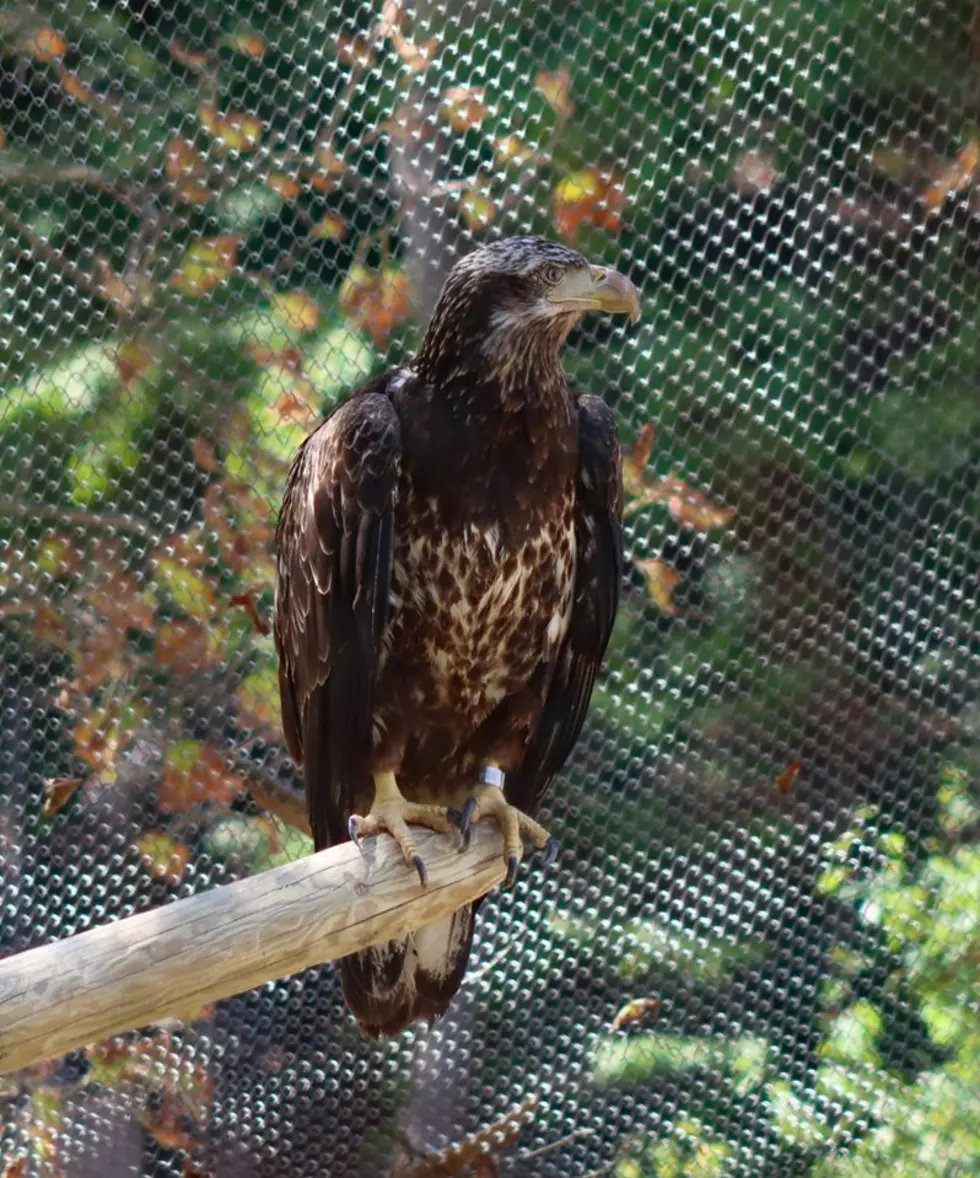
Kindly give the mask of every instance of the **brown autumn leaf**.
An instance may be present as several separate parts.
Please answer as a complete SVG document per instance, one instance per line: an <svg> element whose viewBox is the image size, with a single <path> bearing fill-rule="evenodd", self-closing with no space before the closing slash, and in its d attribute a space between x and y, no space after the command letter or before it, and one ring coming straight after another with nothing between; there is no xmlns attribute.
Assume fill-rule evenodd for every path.
<svg viewBox="0 0 980 1178"><path fill-rule="evenodd" d="M147 1107L137 1118L144 1129L161 1147L167 1150L176 1150L193 1151L198 1144L181 1122L178 1114L166 1110L162 1107L152 1109Z"/></svg>
<svg viewBox="0 0 980 1178"><path fill-rule="evenodd" d="M165 160L165 173L173 189L175 197L178 201L187 204L205 204L210 200L212 195L207 182L207 170L204 160L193 143L181 136L175 136L166 145L164 154Z"/></svg>
<svg viewBox="0 0 980 1178"><path fill-rule="evenodd" d="M559 116L566 118L572 114L574 109L570 100L571 80L571 74L568 66L562 66L559 70L552 72L542 71L537 74L535 80L535 85Z"/></svg>
<svg viewBox="0 0 980 1178"><path fill-rule="evenodd" d="M267 187L287 201L295 200L302 192L299 182L284 172L271 172L267 175L265 183Z"/></svg>
<svg viewBox="0 0 980 1178"><path fill-rule="evenodd" d="M95 582L80 588L79 594L98 615L112 628L124 632L128 630L151 630L155 622L155 607L146 599L140 580L132 574L119 570L109 571L107 575L99 575L105 570L99 570Z"/></svg>
<svg viewBox="0 0 980 1178"><path fill-rule="evenodd" d="M87 693L93 692L104 683L123 677L127 672L126 651L127 641L125 629L110 622L89 628L80 639L74 651L75 675L79 689Z"/></svg>
<svg viewBox="0 0 980 1178"><path fill-rule="evenodd" d="M459 203L460 213L468 229L475 233L486 229L492 222L495 216L496 210L494 203L489 197L473 189L468 189L461 198Z"/></svg>
<svg viewBox="0 0 980 1178"><path fill-rule="evenodd" d="M625 198L622 178L611 171L586 168L567 175L556 186L554 196L554 211L556 227L561 235L571 242L576 242L580 228L584 225L594 226L616 234L622 227L621 216Z"/></svg>
<svg viewBox="0 0 980 1178"><path fill-rule="evenodd" d="M207 68L210 60L210 54L205 50L195 50L172 40L168 45L168 50L176 62L188 69L199 72Z"/></svg>
<svg viewBox="0 0 980 1178"><path fill-rule="evenodd" d="M204 161L194 144L183 136L175 136L168 141L164 148L165 174L169 180L174 181L184 176L194 175L202 170Z"/></svg>
<svg viewBox="0 0 980 1178"><path fill-rule="evenodd" d="M30 35L26 44L27 52L39 62L48 63L59 59L64 56L68 49L67 41L60 33L49 27L38 27Z"/></svg>
<svg viewBox="0 0 980 1178"><path fill-rule="evenodd" d="M980 139L973 137L959 152L956 158L930 186L923 195L923 201L929 210L936 211L941 207L947 197L962 191L975 183L980 165Z"/></svg>
<svg viewBox="0 0 980 1178"><path fill-rule="evenodd" d="M201 742L183 739L171 745L168 751L158 797L160 809L165 813L186 812L206 803L227 805L244 787L240 778L228 769L223 755L215 749Z"/></svg>
<svg viewBox="0 0 980 1178"><path fill-rule="evenodd" d="M0 126L0 149L4 148L6 144L6 133L4 129Z"/></svg>
<svg viewBox="0 0 980 1178"><path fill-rule="evenodd" d="M181 293L189 297L200 297L216 287L230 275L237 265L237 252L240 239L234 235L223 235L209 238L201 238L191 244L185 252L180 266L171 276L171 284Z"/></svg>
<svg viewBox="0 0 980 1178"><path fill-rule="evenodd" d="M420 46L405 37L397 31L392 34L392 42L397 53L408 69L414 72L420 72L428 68L438 53L439 43L437 38L432 38Z"/></svg>
<svg viewBox="0 0 980 1178"><path fill-rule="evenodd" d="M378 36L383 37L393 37L407 22L407 18L400 6L398 0L384 0L378 26Z"/></svg>
<svg viewBox="0 0 980 1178"><path fill-rule="evenodd" d="M793 760L776 776L775 781L779 793L785 796L790 794L795 788L797 780L805 765L802 759L797 758Z"/></svg>
<svg viewBox="0 0 980 1178"><path fill-rule="evenodd" d="M70 648L70 644L66 622L63 616L51 606L44 605L34 612L33 619L33 632L39 643L45 643L66 650Z"/></svg>
<svg viewBox="0 0 980 1178"><path fill-rule="evenodd" d="M250 819L250 830L254 832L258 838L266 842L271 853L279 853L285 848L284 831L285 827L281 821L272 815L266 814L261 814Z"/></svg>
<svg viewBox="0 0 980 1178"><path fill-rule="evenodd" d="M342 284L339 296L339 306L354 328L368 333L378 350L384 347L392 334L411 314L411 285L407 273L393 266L386 266L380 271L373 271L358 262L353 266Z"/></svg>
<svg viewBox="0 0 980 1178"><path fill-rule="evenodd" d="M622 462L624 491L629 497L637 498L645 496L653 483L646 470L655 443L656 429L652 423L646 423L642 428L634 444L632 451L624 455Z"/></svg>
<svg viewBox="0 0 980 1178"><path fill-rule="evenodd" d="M327 146L321 146L316 150L314 158L317 165L320 169L332 175L340 175L347 171L347 165L342 158Z"/></svg>
<svg viewBox="0 0 980 1178"><path fill-rule="evenodd" d="M511 164L521 165L530 161L535 154L533 149L520 135L510 134L494 141L494 151L499 162L504 165Z"/></svg>
<svg viewBox="0 0 980 1178"><path fill-rule="evenodd" d="M235 594L229 598L229 606L243 608L255 631L261 635L266 636L271 632L270 625L258 607L257 597L254 589L246 592Z"/></svg>
<svg viewBox="0 0 980 1178"><path fill-rule="evenodd" d="M316 192L322 195L326 195L335 191L337 187L337 182L335 177L328 172L320 171L315 171L308 176L308 182L311 188Z"/></svg>
<svg viewBox="0 0 980 1178"><path fill-rule="evenodd" d="M160 625L154 635L154 661L157 666L179 675L189 676L218 661L218 654L214 649L208 628L201 622L189 619L177 619Z"/></svg>
<svg viewBox="0 0 980 1178"><path fill-rule="evenodd" d="M44 791L45 797L42 812L43 818L50 818L64 808L71 799L84 784L84 779L79 777L57 777L46 779L44 785Z"/></svg>
<svg viewBox="0 0 980 1178"><path fill-rule="evenodd" d="M226 43L230 49L256 59L262 58L266 52L267 48L265 41L259 35L248 33L243 33L227 38Z"/></svg>
<svg viewBox="0 0 980 1178"><path fill-rule="evenodd" d="M182 1178L217 1178L216 1171L206 1167L200 1162L194 1159L191 1154L186 1154L183 1161Z"/></svg>
<svg viewBox="0 0 980 1178"><path fill-rule="evenodd" d="M454 131L462 133L479 126L492 114L483 102L483 88L453 87L443 93L440 109L442 114L449 122Z"/></svg>
<svg viewBox="0 0 980 1178"><path fill-rule="evenodd" d="M374 54L372 46L363 36L339 33L336 39L336 48L339 59L345 64L365 69L374 63Z"/></svg>
<svg viewBox="0 0 980 1178"><path fill-rule="evenodd" d="M73 72L61 67L59 71L59 78L62 88L67 96L81 105L92 106L96 104L96 99L94 94L86 84Z"/></svg>
<svg viewBox="0 0 980 1178"><path fill-rule="evenodd" d="M135 302L135 290L112 267L108 260L100 255L95 255L94 260L100 276L101 293L105 299L124 312L131 310Z"/></svg>
<svg viewBox="0 0 980 1178"><path fill-rule="evenodd" d="M218 473L221 468L213 442L202 435L197 435L190 441L191 453L195 463L202 469L210 473Z"/></svg>
<svg viewBox="0 0 980 1178"><path fill-rule="evenodd" d="M270 302L271 307L275 315L288 327L301 332L314 332L318 326L321 312L320 305L313 296L301 289L272 295Z"/></svg>
<svg viewBox="0 0 980 1178"><path fill-rule="evenodd" d="M701 531L727 527L735 515L735 509L717 506L704 492L672 476L665 479L653 489L653 498L665 502L673 519L680 524Z"/></svg>
<svg viewBox="0 0 980 1178"><path fill-rule="evenodd" d="M335 213L327 213L312 228L309 235L312 240L342 241L348 234L348 225L341 216Z"/></svg>
<svg viewBox="0 0 980 1178"><path fill-rule="evenodd" d="M613 1031L623 1030L627 1028L647 1023L658 1016L662 1008L661 1002L655 999L647 998L638 998L626 1003L617 1013L611 1025Z"/></svg>
<svg viewBox="0 0 980 1178"><path fill-rule="evenodd" d="M2 1178L26 1178L28 1171L28 1160L27 1155L23 1154L12 1158L5 1163L2 1173Z"/></svg>
<svg viewBox="0 0 980 1178"><path fill-rule="evenodd" d="M154 356L144 345L137 340L127 340L119 346L115 357L116 369L121 385L125 388L132 386L150 370L154 363Z"/></svg>
<svg viewBox="0 0 980 1178"><path fill-rule="evenodd" d="M183 878L190 860L190 853L187 847L171 836L162 831L150 831L137 838L134 843L140 853L143 866L156 878L172 884L179 884Z"/></svg>
<svg viewBox="0 0 980 1178"><path fill-rule="evenodd" d="M235 109L230 110L222 114L212 103L205 102L200 104L197 111L200 122L213 137L220 148L227 151L248 152L258 147L261 142L263 134L263 125L260 117Z"/></svg>
<svg viewBox="0 0 980 1178"><path fill-rule="evenodd" d="M674 600L674 593L682 578L676 570L659 559L640 561L639 566L643 572L649 597L664 615L671 616L679 612Z"/></svg>

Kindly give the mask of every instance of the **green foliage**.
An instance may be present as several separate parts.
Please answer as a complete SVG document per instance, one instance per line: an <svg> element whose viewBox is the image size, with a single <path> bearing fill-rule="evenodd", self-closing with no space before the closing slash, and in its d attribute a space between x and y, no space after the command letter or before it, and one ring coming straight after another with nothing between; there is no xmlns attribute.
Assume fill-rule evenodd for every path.
<svg viewBox="0 0 980 1178"><path fill-rule="evenodd" d="M635 869L713 854L734 872L798 845L814 791L915 798L928 777L944 692L954 698L975 669L975 567L980 555L980 417L974 377L980 346L980 279L965 211L976 199L976 174L956 188L955 164L977 134L968 102L971 0L928 5L912 0L600 0L592 4L458 5L381 30L381 3L323 0L288 7L208 0L192 7L176 41L122 7L67 0L16 7L0 15L0 51L20 96L0 108L0 264L0 598L8 658L51 667L51 709L64 753L35 809L67 822L101 782L134 792L148 812L142 869L167 886L190 886L197 862L258 871L309 849L306 836L286 823L242 812L250 740L279 741L276 661L266 624L273 596L272 526L288 463L301 439L347 388L409 354L417 341L393 163L419 93L435 97L446 163L427 198L438 215L475 236L529 230L566 236L597 261L627 265L644 290L642 324L568 349L574 382L616 404L627 453L648 424L657 428L629 501L630 583L589 717L610 740L605 780L570 772L565 845ZM684 1108L655 1134L623 1145L620 1178L706 1178L786 1160L822 1178L980 1173L976 1099L977 819L964 763L939 788L941 830L929 846L883 808L856 814L854 830L827 849L813 905L842 906L859 929L828 951L819 1012L811 1070L792 1072L782 1047L759 1030L692 1035L662 1018L596 1043L592 1078L609 1091L678 1083ZM567 958L610 961L603 984L648 995L689 992L708 1006L774 951L763 932L733 936L723 920L582 917L561 912L541 931L541 973ZM202 699L235 729L190 730ZM155 775L133 774L129 755L148 746L158 757ZM38 1123L57 1120L58 1104L44 1087L34 1093ZM863 234L860 215L892 225L887 235ZM922 130L923 110L940 111L934 135ZM746 1133L762 1142L746 1162Z"/></svg>
<svg viewBox="0 0 980 1178"><path fill-rule="evenodd" d="M784 1079L772 1046L757 1038L699 1038L655 1030L600 1040L594 1054L594 1082L633 1084L700 1074L718 1095L710 1102L699 1102L697 1119L682 1107L654 1137L628 1142L616 1166L619 1178L663 1178L663 1174L724 1176L747 1161L738 1133L742 1117L750 1118L758 1133L763 1108L769 1159L806 1157L813 1178L869 1178L980 1173L980 1015L976 1001L976 969L980 954L980 845L975 840L980 808L976 801L976 784L960 766L950 763L943 771L938 797L940 820L936 834L914 849L905 834L871 806L856 813L854 826L825 847L816 893L853 910L858 928L852 945L835 948L821 988L822 1019L815 1067L805 1083ZM909 1049L909 1030L919 1022L921 1047Z"/></svg>

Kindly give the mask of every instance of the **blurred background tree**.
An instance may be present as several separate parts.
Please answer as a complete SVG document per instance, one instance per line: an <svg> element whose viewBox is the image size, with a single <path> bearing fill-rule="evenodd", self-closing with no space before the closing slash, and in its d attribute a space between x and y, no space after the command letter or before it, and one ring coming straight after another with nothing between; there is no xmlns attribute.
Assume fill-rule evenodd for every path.
<svg viewBox="0 0 980 1178"><path fill-rule="evenodd" d="M60 2L0 12L0 636L4 692L0 747L1 944L6 953L263 868L308 849L297 782L280 748L271 612L273 516L289 460L302 437L348 387L411 354L441 281L458 252L497 233L544 232L628 272L644 293L639 329L592 325L569 341L569 374L618 408L627 460L630 584L586 735L550 805L565 850L558 873L531 876L488 905L472 984L443 1027L380 1050L356 1041L325 970L0 1082L0 1156L16 1172L162 1172L465 1173L676 1175L980 1174L976 1004L980 498L978 88L980 21L972 0L554 3Z"/></svg>

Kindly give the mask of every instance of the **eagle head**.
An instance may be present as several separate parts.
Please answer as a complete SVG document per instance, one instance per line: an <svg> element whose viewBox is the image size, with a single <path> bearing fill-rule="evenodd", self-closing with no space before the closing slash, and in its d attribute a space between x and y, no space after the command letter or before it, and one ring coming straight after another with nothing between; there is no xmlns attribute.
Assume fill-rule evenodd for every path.
<svg viewBox="0 0 980 1178"><path fill-rule="evenodd" d="M530 363L540 359L557 365L560 347L580 318L589 310L629 313L634 322L640 315L639 293L627 278L610 267L593 265L578 252L562 244L535 236L521 236L503 239L476 249L456 262L442 290L426 332L418 362L419 370L432 378L449 377L456 370L472 370L474 366Z"/></svg>

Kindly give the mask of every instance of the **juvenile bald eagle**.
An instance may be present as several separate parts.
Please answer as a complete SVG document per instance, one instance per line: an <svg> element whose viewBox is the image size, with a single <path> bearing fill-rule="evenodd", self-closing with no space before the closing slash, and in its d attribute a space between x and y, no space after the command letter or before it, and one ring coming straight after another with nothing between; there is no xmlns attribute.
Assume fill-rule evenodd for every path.
<svg viewBox="0 0 980 1178"><path fill-rule="evenodd" d="M310 820L316 848L387 831L424 883L427 876L409 825L468 834L471 823L492 816L503 829L510 880L514 878L525 838L552 855L555 844L531 816L577 740L616 613L622 565L622 479L615 418L600 398L570 393L560 358L561 345L586 310L639 313L638 293L622 274L590 264L570 248L535 237L518 237L480 248L457 263L443 288L417 358L351 393L303 444L292 465L279 517L275 631L284 733L293 758L304 769ZM475 904L411 935L355 954L339 963L345 997L362 1031L391 1036L419 1017L434 1020L446 1010L464 975L474 927Z"/></svg>

